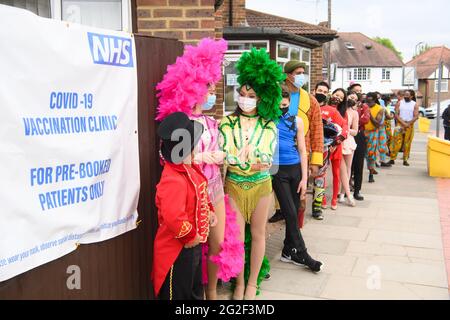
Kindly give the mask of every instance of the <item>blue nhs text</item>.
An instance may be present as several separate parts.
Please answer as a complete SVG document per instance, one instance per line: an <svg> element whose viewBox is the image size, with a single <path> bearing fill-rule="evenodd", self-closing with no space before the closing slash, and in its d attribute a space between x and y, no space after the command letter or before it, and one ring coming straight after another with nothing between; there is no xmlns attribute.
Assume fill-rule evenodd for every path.
<svg viewBox="0 0 450 320"><path fill-rule="evenodd" d="M126 38L108 35L92 33L88 32L88 39L92 58L94 63L108 65L126 67L133 67L133 63L132 42L130 38Z"/></svg>

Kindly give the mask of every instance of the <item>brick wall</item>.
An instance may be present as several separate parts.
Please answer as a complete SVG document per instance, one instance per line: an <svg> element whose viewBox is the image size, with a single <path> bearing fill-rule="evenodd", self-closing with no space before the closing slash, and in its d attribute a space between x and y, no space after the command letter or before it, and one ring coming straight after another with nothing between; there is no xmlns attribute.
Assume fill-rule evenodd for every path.
<svg viewBox="0 0 450 320"><path fill-rule="evenodd" d="M311 57L311 91L312 91L317 83L323 81L322 69L323 63L323 45L322 47L316 48L312 50Z"/></svg>
<svg viewBox="0 0 450 320"><path fill-rule="evenodd" d="M246 21L245 0L232 0L232 26L236 27L239 26L245 25ZM223 22L224 26L230 26L230 14L229 16L230 8L230 0L225 0L223 3L222 7L223 11Z"/></svg>
<svg viewBox="0 0 450 320"><path fill-rule="evenodd" d="M201 39L205 37L215 37L216 31L216 20L214 10L214 0L137 0L137 21L138 33L152 36L168 38L174 38L190 44L196 43Z"/></svg>
<svg viewBox="0 0 450 320"><path fill-rule="evenodd" d="M435 92L435 87L437 80L429 80L428 83L428 100L429 106L434 103L437 103L437 92ZM441 101L450 99L450 83L449 85L449 92L441 92L440 97L440 99ZM445 109L447 106L448 105L445 105ZM442 109L442 105L441 103L441 107Z"/></svg>
<svg viewBox="0 0 450 320"><path fill-rule="evenodd" d="M223 24L222 20L223 4L215 13L214 8L215 0L136 0L137 8L137 23L138 33L151 36L177 39L187 44L195 44L202 38L209 37L217 39L223 37ZM223 113L223 79L217 85L217 100L216 107L208 113L218 118L222 117Z"/></svg>

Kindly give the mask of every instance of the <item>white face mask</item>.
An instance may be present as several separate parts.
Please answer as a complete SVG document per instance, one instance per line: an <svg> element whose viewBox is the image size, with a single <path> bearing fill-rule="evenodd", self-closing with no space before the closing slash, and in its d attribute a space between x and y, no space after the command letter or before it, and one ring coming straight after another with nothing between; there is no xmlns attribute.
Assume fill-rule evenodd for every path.
<svg viewBox="0 0 450 320"><path fill-rule="evenodd" d="M248 98L240 96L238 100L238 104L241 110L248 113L252 111L256 108L257 100L253 98Z"/></svg>

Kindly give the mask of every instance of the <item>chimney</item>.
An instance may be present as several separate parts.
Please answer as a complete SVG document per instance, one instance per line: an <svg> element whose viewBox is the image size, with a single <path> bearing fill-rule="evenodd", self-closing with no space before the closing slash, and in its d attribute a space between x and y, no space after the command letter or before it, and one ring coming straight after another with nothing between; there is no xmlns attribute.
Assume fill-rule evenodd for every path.
<svg viewBox="0 0 450 320"><path fill-rule="evenodd" d="M245 0L224 0L222 5L223 27L235 27L246 26L246 19Z"/></svg>

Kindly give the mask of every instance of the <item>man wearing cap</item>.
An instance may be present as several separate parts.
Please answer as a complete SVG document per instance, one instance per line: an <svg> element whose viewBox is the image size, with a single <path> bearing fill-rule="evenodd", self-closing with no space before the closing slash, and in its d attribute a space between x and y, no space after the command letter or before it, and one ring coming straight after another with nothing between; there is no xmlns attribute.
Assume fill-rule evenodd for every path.
<svg viewBox="0 0 450 320"><path fill-rule="evenodd" d="M194 148L197 144L203 132L203 126L198 122L189 119L185 113L175 112L166 117L158 128L158 134L161 139L161 155L164 161L164 167L156 193L156 206L158 210L158 221L159 225L154 244L154 254L152 274L155 295L164 300L203 300L204 292L202 281L202 250L199 244L206 242L209 232L209 227L216 225L216 220L213 207L208 196L207 187L207 180L198 166L192 163Z"/></svg>
<svg viewBox="0 0 450 320"><path fill-rule="evenodd" d="M296 60L291 60L285 64L284 71L287 77L285 83L289 89L290 93L290 106L288 112L292 115L296 115L302 119L304 124L305 142L308 155L307 156L312 177L317 176L319 169L323 164L323 153L324 149L323 128L320 106L315 97L302 88L305 82L305 74L306 66L303 62ZM275 214L271 218L268 222L275 222L284 219L281 211L277 210Z"/></svg>

